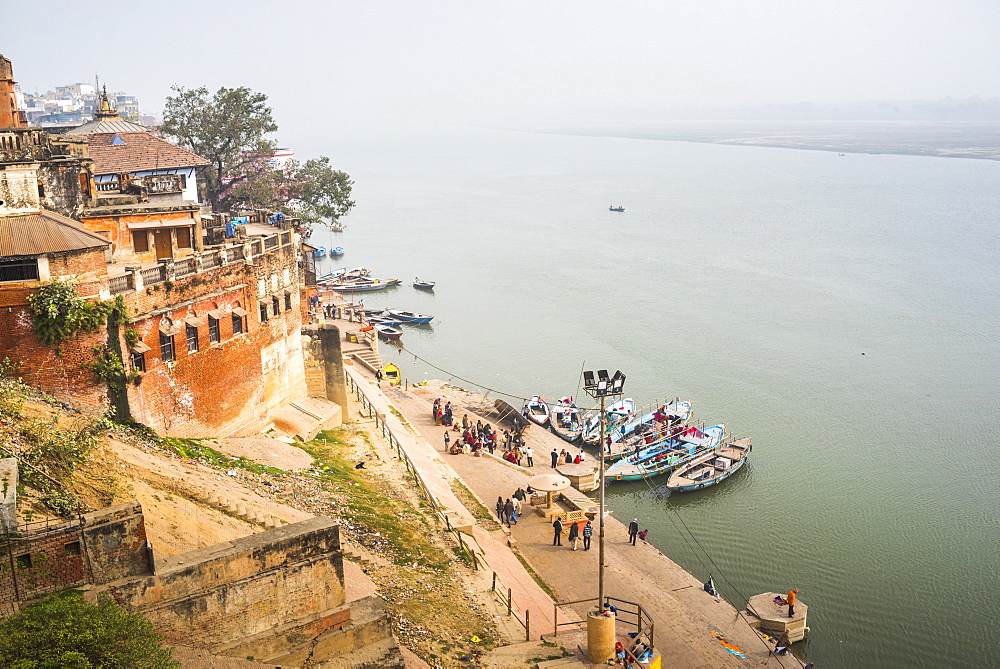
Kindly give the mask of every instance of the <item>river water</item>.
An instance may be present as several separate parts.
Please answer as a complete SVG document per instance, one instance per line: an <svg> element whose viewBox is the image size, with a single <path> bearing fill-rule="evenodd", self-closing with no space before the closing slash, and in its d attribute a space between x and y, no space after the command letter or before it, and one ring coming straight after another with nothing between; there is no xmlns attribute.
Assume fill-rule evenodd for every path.
<svg viewBox="0 0 1000 669"><path fill-rule="evenodd" d="M676 395L692 401L697 418L755 440L748 466L717 488L663 498L653 484L612 484L608 503L620 520L638 517L655 545L701 579L712 571L723 595L740 608L744 596L799 587L812 631L796 651L823 666L985 666L997 663L1000 583L1000 442L1000 162L853 154L673 142L466 130L438 136L328 138L313 148L353 175L358 204L344 233L319 232L313 239L348 249L337 265L370 265L381 278L402 277L404 286L365 297L366 304L433 313L433 327L406 329L405 346L444 372L384 346L383 357L398 364L409 379L444 378L466 387L521 396L577 394L581 368L623 370L628 394L641 404ZM408 287L414 275L438 282L433 294Z"/></svg>

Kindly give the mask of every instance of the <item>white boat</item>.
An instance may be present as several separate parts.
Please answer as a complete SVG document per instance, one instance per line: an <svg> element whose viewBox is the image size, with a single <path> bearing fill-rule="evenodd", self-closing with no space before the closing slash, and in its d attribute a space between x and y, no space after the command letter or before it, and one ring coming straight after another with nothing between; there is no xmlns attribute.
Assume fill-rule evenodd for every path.
<svg viewBox="0 0 1000 669"><path fill-rule="evenodd" d="M692 491L715 485L735 473L745 464L752 449L751 438L743 438L712 450L691 460L674 471L668 479L666 486L672 492Z"/></svg>
<svg viewBox="0 0 1000 669"><path fill-rule="evenodd" d="M526 400L521 413L530 421L542 427L548 427L550 423L551 413L549 406L540 396L536 395Z"/></svg>
<svg viewBox="0 0 1000 669"><path fill-rule="evenodd" d="M667 473L712 450L720 443L725 434L725 426L721 424L701 430L689 425L683 434L647 446L635 454L624 457L610 466L606 471L607 480L612 481L640 480Z"/></svg>

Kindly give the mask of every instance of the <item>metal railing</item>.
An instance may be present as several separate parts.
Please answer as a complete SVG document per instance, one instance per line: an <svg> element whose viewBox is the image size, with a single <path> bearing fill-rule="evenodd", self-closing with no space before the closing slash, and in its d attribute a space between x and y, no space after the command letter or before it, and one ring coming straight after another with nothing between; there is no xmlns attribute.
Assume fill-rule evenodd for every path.
<svg viewBox="0 0 1000 669"><path fill-rule="evenodd" d="M617 609L615 613L616 617L619 621L636 629L633 637L633 646L641 641L649 648L654 648L654 623L651 617L640 604L614 597L606 596L603 603L608 607L613 606ZM554 627L554 636L558 636L558 630L559 626L580 625L581 621L558 622L558 613L560 608L590 602L597 602L599 598L589 598L567 602L558 602L553 605ZM628 616L635 619L629 621ZM601 611L606 607L599 607ZM627 609L634 606L634 610Z"/></svg>

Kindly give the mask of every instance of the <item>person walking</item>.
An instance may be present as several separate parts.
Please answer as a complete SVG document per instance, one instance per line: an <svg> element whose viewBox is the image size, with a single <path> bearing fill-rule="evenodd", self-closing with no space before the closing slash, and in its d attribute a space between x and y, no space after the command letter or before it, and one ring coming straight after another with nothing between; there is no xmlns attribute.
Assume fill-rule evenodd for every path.
<svg viewBox="0 0 1000 669"><path fill-rule="evenodd" d="M558 464L559 457L559 453L553 448L551 455L551 467L556 468Z"/></svg>
<svg viewBox="0 0 1000 669"><path fill-rule="evenodd" d="M593 532L593 528L592 523L589 519L583 529L583 536L584 550L586 551L590 550L591 544L591 539Z"/></svg>
<svg viewBox="0 0 1000 669"><path fill-rule="evenodd" d="M527 459L527 467L533 467L533 449L528 445L523 452Z"/></svg>
<svg viewBox="0 0 1000 669"><path fill-rule="evenodd" d="M788 604L788 617L790 618L794 617L794 608L796 601L798 590L797 588L793 588L787 595L786 600Z"/></svg>
<svg viewBox="0 0 1000 669"><path fill-rule="evenodd" d="M553 546L562 546L561 541L561 534L563 527L563 525L560 517L556 517L555 521L553 522L554 534L553 542Z"/></svg>
<svg viewBox="0 0 1000 669"><path fill-rule="evenodd" d="M572 550L576 551L578 547L579 537L579 524L574 522L570 526L568 538L572 545Z"/></svg>
<svg viewBox="0 0 1000 669"><path fill-rule="evenodd" d="M503 512L504 502L502 498L498 496L498 499L496 505L496 511L498 519L502 524L503 516Z"/></svg>
<svg viewBox="0 0 1000 669"><path fill-rule="evenodd" d="M639 530L639 526L636 518L632 520L628 527L629 540L632 545L636 545L636 541Z"/></svg>
<svg viewBox="0 0 1000 669"><path fill-rule="evenodd" d="M383 377L383 374L381 370L376 370L375 375L375 379L378 387L379 385L380 387L380 383Z"/></svg>
<svg viewBox="0 0 1000 669"><path fill-rule="evenodd" d="M504 521L509 528L511 524L511 519L514 513L514 506L510 498L508 498L505 503L503 507Z"/></svg>

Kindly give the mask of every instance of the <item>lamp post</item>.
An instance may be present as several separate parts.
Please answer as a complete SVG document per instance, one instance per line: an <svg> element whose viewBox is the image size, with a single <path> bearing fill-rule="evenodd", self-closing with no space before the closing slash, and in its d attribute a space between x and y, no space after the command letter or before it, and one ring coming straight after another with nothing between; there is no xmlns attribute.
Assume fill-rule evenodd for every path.
<svg viewBox="0 0 1000 669"><path fill-rule="evenodd" d="M621 396L624 392L625 375L620 371L616 371L613 377L609 378L607 370L598 370L596 379L593 371L584 371L584 390L600 402L599 429L600 466L599 473L599 563L598 586L599 591L597 612L588 619L588 654L592 662L602 663L614 655L614 620L609 618L610 624L600 622L605 597L604 588L605 548L605 487L606 405L606 398Z"/></svg>

